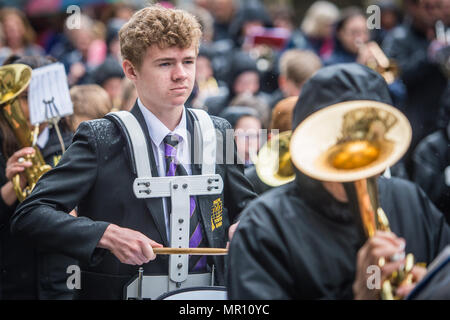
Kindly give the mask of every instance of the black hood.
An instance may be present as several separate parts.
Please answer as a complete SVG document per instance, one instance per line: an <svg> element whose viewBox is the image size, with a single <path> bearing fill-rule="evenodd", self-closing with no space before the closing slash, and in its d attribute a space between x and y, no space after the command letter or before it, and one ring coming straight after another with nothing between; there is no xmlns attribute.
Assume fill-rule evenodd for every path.
<svg viewBox="0 0 450 320"><path fill-rule="evenodd" d="M313 113L328 106L342 102L356 100L370 100L377 101L392 105L392 100L390 96L386 82L378 73L365 66L355 63L345 63L322 68L308 81L304 85L301 94L294 110L293 125L294 129L306 118Z"/></svg>
<svg viewBox="0 0 450 320"><path fill-rule="evenodd" d="M296 105L294 110L293 121L293 131L304 120L313 113L319 110L334 104L347 101L358 100L371 100L386 103L392 105L392 101L385 80L376 72L364 66L354 63L338 64L320 69L303 87L302 92ZM331 218L343 221L348 221L353 220L353 214L351 208L346 204L340 203L324 189L323 185L318 181L310 178L294 168L296 175L296 181L301 197L318 211ZM352 182L344 184L351 203L355 202L353 186Z"/></svg>

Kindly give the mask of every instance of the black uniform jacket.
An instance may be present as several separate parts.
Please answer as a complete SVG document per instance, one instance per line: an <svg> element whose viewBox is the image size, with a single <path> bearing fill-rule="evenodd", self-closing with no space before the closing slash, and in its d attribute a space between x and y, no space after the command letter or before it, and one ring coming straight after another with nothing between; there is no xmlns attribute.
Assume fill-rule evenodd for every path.
<svg viewBox="0 0 450 320"><path fill-rule="evenodd" d="M75 135L74 140L56 168L42 177L31 195L18 208L12 220L12 231L24 235L48 248L71 256L79 260L82 270L81 287L76 298L87 299L121 299L124 284L137 273L139 267L123 264L111 253L96 247L109 223L139 231L155 241L169 247L166 232L162 202L160 198L146 199L137 199L133 192L132 185L136 176L132 171L127 147L118 127L108 119L101 119L82 123ZM197 203L200 209L202 224L210 247L226 247L227 238L227 230L230 224L235 221L248 202L255 197L250 184L244 175L242 166L217 164L216 173L222 176L224 183L223 193L219 195L198 197ZM144 266L144 274L168 275L168 256L161 255ZM143 115L136 104L131 112L138 120L146 137L154 176L158 176L148 131ZM223 135L218 134L218 144L225 151L225 130L230 128L229 123L220 118L212 117L214 125ZM224 257L216 256L211 259L216 267L217 283L224 283ZM221 225L217 219L213 230L211 217L213 208L222 216ZM67 214L77 205L79 218L74 218ZM192 165L192 174L201 174L201 166ZM188 129L192 133L193 119L188 111ZM234 156L236 160L236 152L234 147ZM218 147L218 153L223 150Z"/></svg>
<svg viewBox="0 0 450 320"><path fill-rule="evenodd" d="M230 245L228 285L230 299L353 299L352 287L356 270L357 253L366 240L359 215L353 182L344 184L349 201L345 203L337 201L323 186L321 182L313 179L296 170L296 178L294 182L272 190L264 194L246 209ZM406 239L406 251L414 254L417 261L430 263L450 240L450 230L441 212L437 210L419 187L405 180L378 178L380 205L386 213L393 233ZM380 75L366 67L356 64L338 64L320 69L305 85L294 110L293 129L314 112L336 103L353 100L371 100L392 104L385 81ZM308 152L308 150L295 150L295 152Z"/></svg>

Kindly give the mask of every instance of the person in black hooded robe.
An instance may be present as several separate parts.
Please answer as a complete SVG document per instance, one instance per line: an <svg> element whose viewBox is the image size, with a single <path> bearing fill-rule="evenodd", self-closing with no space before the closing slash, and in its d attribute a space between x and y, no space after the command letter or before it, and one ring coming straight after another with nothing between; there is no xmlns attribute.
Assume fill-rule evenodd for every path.
<svg viewBox="0 0 450 320"><path fill-rule="evenodd" d="M366 272L368 265L376 265L379 257L389 257L399 252L413 253L417 261L429 264L450 241L450 229L443 216L418 186L408 181L397 178L378 177L379 201L389 220L392 233L378 232L367 241L362 229L359 217L352 203L356 199L353 184L344 183L344 194L332 190L327 184L310 178L296 170L296 180L264 194L250 204L242 214L242 218L231 242L228 262L229 268L227 282L229 299L375 299L379 297L379 290L369 290L366 284L369 276ZM339 64L319 70L305 85L294 111L293 129L314 112L336 103L353 100L371 100L391 104L388 90L385 82L380 75L364 66L356 64ZM389 262L381 270L382 279L400 266L401 261ZM424 269L415 267L415 278L424 273ZM407 295L404 290L398 294Z"/></svg>

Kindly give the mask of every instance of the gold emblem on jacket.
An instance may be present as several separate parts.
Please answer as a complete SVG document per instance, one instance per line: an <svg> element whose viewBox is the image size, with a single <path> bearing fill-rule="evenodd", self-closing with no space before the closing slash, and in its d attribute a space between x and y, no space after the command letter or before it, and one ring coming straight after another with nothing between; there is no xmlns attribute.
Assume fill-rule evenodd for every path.
<svg viewBox="0 0 450 320"><path fill-rule="evenodd" d="M211 226L213 232L216 228L218 228L222 226L222 217L223 207L221 198L219 198L213 201L211 220Z"/></svg>

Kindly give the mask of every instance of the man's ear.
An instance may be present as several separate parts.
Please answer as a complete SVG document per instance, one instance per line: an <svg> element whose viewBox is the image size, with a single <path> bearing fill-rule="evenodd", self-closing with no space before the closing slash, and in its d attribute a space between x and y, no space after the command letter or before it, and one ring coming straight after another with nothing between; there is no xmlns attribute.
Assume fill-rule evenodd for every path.
<svg viewBox="0 0 450 320"><path fill-rule="evenodd" d="M123 69L126 77L131 80L136 80L137 78L136 70L132 63L130 61L125 59L122 64Z"/></svg>

